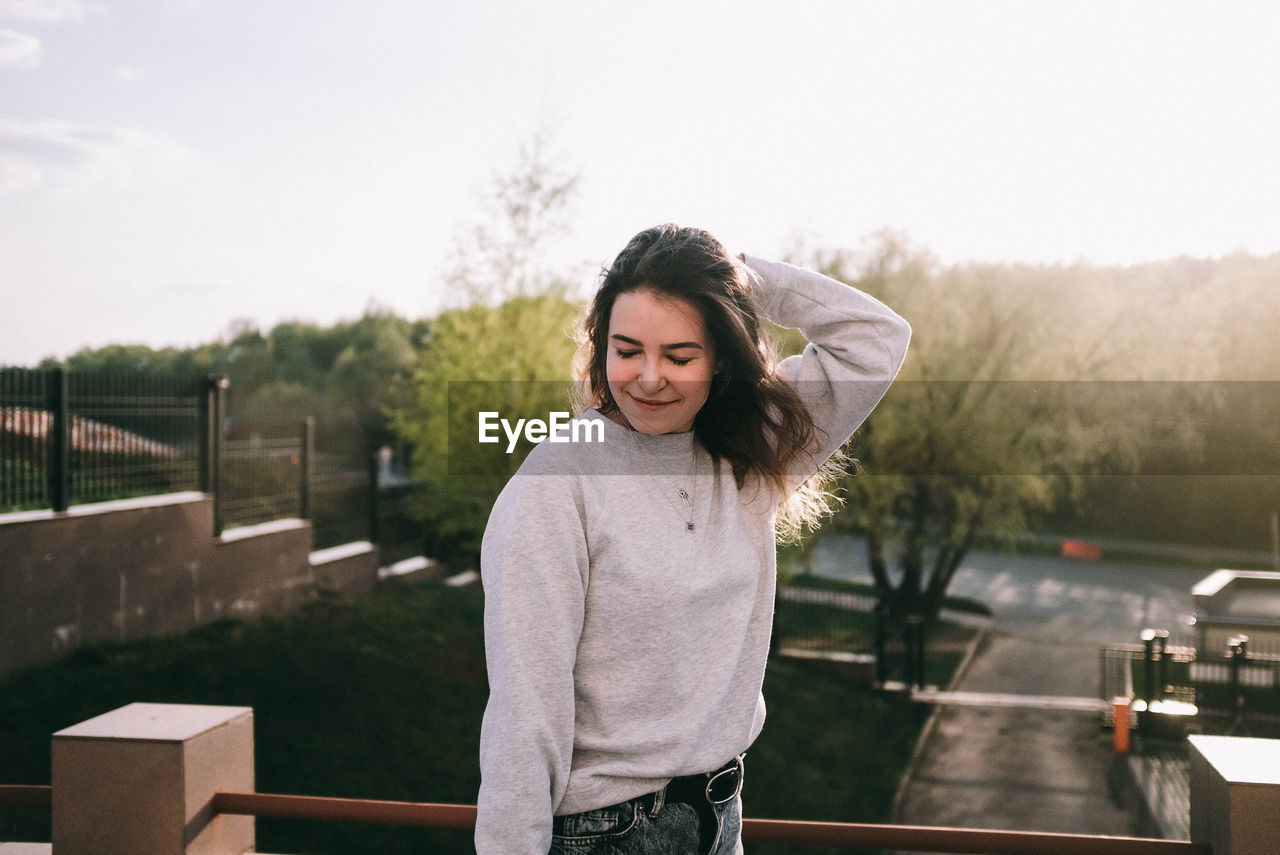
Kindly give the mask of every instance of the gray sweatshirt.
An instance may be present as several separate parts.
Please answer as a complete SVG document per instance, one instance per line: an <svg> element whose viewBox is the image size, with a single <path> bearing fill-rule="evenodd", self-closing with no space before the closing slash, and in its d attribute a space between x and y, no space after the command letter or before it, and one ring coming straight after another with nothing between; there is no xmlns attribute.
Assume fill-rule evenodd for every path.
<svg viewBox="0 0 1280 855"><path fill-rule="evenodd" d="M534 449L494 504L482 544L486 650L490 695L481 730L481 783L475 840L478 853L546 853L551 845L551 817L607 806L657 790L673 777L712 770L748 748L764 726L763 684L774 604L776 563L774 524L778 497L750 478L740 490L727 460L715 464L691 433L654 436L637 433L590 410L580 418L600 425L578 434L579 442L542 443ZM803 354L780 362L778 371L805 399L823 438L819 453L796 477L807 476L851 435L882 397L903 361L910 333L907 323L881 303L855 289L802 268L747 257L759 280L752 292L761 314L780 325L800 329L810 343ZM678 496L682 488L691 494L691 509Z"/></svg>

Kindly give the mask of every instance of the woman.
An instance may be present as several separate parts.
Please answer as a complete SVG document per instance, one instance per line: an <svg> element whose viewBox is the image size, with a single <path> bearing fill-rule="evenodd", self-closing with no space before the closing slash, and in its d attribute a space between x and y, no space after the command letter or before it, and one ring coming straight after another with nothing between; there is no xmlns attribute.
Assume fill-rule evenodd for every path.
<svg viewBox="0 0 1280 855"><path fill-rule="evenodd" d="M707 232L665 225L637 234L606 272L583 323L578 369L589 408L579 417L603 422L603 442L544 443L535 448L494 505L481 549L490 694L482 729L476 846L479 853L556 853L740 852L742 756L764 726L761 690L769 646L775 587L775 533L813 524L824 504L812 478L873 409L898 371L910 336L907 324L884 305L852 288L801 268L730 254ZM759 316L802 331L810 342L803 355L774 364L761 340Z"/></svg>

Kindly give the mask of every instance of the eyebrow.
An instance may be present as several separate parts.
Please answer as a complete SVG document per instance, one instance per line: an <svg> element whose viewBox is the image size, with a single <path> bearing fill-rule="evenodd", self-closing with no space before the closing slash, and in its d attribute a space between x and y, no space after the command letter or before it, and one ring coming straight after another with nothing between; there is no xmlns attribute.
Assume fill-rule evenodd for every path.
<svg viewBox="0 0 1280 855"><path fill-rule="evenodd" d="M701 344L695 341L688 341L661 345L660 348L665 350L691 348L703 349ZM643 344L639 341L623 335L617 333L610 335L610 339L617 340L639 347L643 347Z"/></svg>

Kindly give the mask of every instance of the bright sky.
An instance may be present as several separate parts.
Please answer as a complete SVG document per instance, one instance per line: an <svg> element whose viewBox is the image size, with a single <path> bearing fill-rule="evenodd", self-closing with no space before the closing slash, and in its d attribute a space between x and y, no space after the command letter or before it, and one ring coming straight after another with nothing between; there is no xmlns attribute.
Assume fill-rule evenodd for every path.
<svg viewBox="0 0 1280 855"><path fill-rule="evenodd" d="M255 0L0 0L0 364L25 364L112 342L186 346L217 339L235 319L250 319L265 329L288 317L326 323L359 316L372 300L411 317L434 313L446 298L439 279L455 234L476 219L479 194L539 130L550 131L559 165L582 176L567 259L599 266L640 229L665 220L708 227L735 250L778 256L803 235L812 245L849 246L884 226L901 230L944 259L1131 262L1169 256L1280 251L1280 4L1273 2L880 0L549 2Z"/></svg>

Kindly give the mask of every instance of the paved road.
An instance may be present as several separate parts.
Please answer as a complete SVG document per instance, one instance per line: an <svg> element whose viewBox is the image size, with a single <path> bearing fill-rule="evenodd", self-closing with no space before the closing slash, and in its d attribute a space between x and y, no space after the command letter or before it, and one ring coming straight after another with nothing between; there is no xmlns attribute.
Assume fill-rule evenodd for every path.
<svg viewBox="0 0 1280 855"><path fill-rule="evenodd" d="M1137 641L1142 628L1153 625L1174 631L1186 627L1192 611L1190 588L1208 573L1202 570L1103 561L1081 562L1054 557L1011 555L976 550L966 557L951 586L950 593L984 602L995 611L999 632L1038 641L1053 640L1063 645L1088 647L1095 651L1103 643ZM862 540L851 536L831 536L818 541L810 551L809 566L813 573L839 578L870 582ZM1091 694L1096 690L1096 676L1083 688L1037 686L1032 693Z"/></svg>
<svg viewBox="0 0 1280 855"><path fill-rule="evenodd" d="M1096 714L1068 710L951 707L941 710L903 792L896 821L908 824L1118 835L1133 834L1133 806L1122 801L1109 733L1100 730ZM1109 642L1136 642L1143 627L1184 628L1191 613L1190 589L1206 572L1110 562L1082 563L1062 559L976 552L967 557L950 592L987 603L997 615L989 640L956 688L963 691L1096 697L1099 689L1098 647ZM828 538L814 546L810 559L813 573L868 581L863 544L854 538Z"/></svg>

